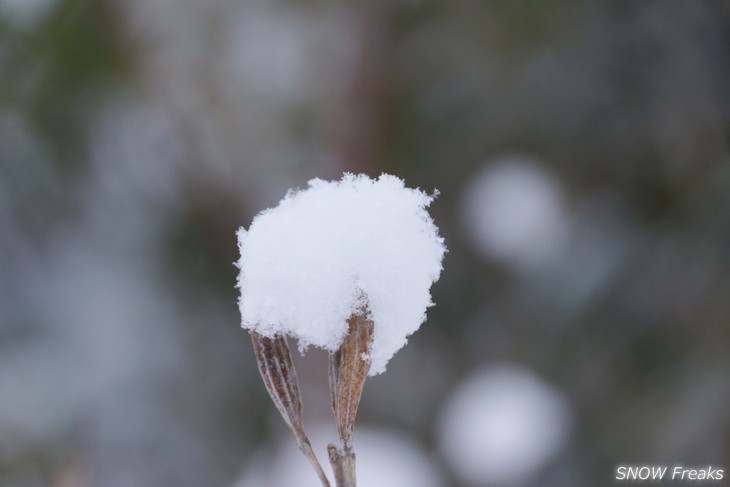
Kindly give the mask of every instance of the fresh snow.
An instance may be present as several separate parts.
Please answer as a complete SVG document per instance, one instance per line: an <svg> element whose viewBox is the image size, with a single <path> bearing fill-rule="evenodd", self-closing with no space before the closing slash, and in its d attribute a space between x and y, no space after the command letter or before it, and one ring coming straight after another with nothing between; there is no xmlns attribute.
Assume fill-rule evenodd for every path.
<svg viewBox="0 0 730 487"><path fill-rule="evenodd" d="M373 180L364 175L345 174L341 181L310 180L305 190L290 191L277 207L262 211L254 219L248 230L240 228L237 233L240 252L238 284L241 293L239 304L243 327L265 335L284 334L297 338L301 350L311 345L335 352L347 331L346 319L366 303L375 325L370 376L383 372L389 359L407 342L407 337L419 328L426 316L426 308L432 305L430 288L440 275L445 245L426 209L434 198L418 189L406 188L402 179L385 174Z"/></svg>

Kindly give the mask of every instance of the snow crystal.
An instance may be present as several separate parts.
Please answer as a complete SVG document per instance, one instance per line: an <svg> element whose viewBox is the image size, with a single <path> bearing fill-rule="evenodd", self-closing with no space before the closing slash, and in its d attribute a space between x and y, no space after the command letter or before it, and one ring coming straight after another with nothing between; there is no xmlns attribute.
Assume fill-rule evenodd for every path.
<svg viewBox="0 0 730 487"><path fill-rule="evenodd" d="M298 338L300 349L313 345L335 352L347 330L347 319L366 302L375 325L370 376L383 372L388 361L425 319L426 308L431 306L430 285L439 278L445 246L426 208L434 198L419 190L406 188L402 179L384 174L375 180L362 175L345 174L341 181L310 180L308 189L290 192L275 208L265 210L255 217L248 230L241 228L237 233L241 257L237 264L240 269L237 286L241 292L239 303L243 327L270 336L279 333Z"/></svg>

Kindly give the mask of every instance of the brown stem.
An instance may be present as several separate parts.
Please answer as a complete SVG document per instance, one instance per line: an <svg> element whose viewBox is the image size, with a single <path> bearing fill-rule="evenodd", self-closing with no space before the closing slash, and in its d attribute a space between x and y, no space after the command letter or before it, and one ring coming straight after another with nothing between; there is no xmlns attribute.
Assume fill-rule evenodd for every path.
<svg viewBox="0 0 730 487"><path fill-rule="evenodd" d="M362 172L377 174L382 170L385 150L390 95L393 75L392 42L393 4L392 0L355 0L351 4L355 24L352 33L354 37L355 49L352 70L348 78L340 108L333 126L334 146L335 154L343 170L357 173Z"/></svg>
<svg viewBox="0 0 730 487"><path fill-rule="evenodd" d="M356 487L355 455L354 452L345 453L330 443L328 446L328 456L333 469L336 487Z"/></svg>

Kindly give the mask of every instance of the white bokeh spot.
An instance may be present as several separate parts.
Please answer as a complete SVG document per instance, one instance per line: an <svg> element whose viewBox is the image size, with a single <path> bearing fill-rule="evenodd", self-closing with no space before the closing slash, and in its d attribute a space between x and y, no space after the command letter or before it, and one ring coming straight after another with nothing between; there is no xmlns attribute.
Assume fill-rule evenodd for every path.
<svg viewBox="0 0 730 487"><path fill-rule="evenodd" d="M476 486L496 485L513 486L523 484L558 451L566 440L569 428L569 409L565 400L557 391L526 369L511 365L500 365L476 371L457 386L440 417L438 435L439 449L456 476L467 485Z"/></svg>
<svg viewBox="0 0 730 487"><path fill-rule="evenodd" d="M441 474L430 457L415 441L400 433L360 426L357 430L355 441L355 448L357 452L357 487L442 487L446 485ZM253 456L249 466L234 487L322 487L311 466L291 438L285 436L274 451L262 449ZM327 443L337 436L333 429L322 426L315 426L311 431L310 439L330 479L332 478L331 470L324 454Z"/></svg>
<svg viewBox="0 0 730 487"><path fill-rule="evenodd" d="M462 204L462 222L474 246L487 257L515 267L521 270L530 270L541 266L560 255L568 239L570 226L561 188L555 179L538 161L525 156L512 155L497 157L479 170L464 189Z"/></svg>

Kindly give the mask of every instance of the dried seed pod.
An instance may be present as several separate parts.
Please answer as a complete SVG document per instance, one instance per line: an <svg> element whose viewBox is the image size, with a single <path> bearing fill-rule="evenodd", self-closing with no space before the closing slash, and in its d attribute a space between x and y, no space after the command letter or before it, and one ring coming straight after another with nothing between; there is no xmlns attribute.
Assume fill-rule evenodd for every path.
<svg viewBox="0 0 730 487"><path fill-rule="evenodd" d="M251 330L252 343L259 370L266 388L274 404L293 433L300 449L311 463L324 487L330 487L329 482L313 451L311 444L304 430L302 418L302 406L296 371L293 364L286 337L277 334L272 338L261 335L255 331Z"/></svg>
<svg viewBox="0 0 730 487"><path fill-rule="evenodd" d="M343 455L349 455L352 450L352 437L357 411L364 386L371 363L370 355L374 329L374 324L370 317L368 306L363 306L348 319L348 332L338 350L330 355L329 366L330 388L333 411L337 425L339 436L343 446Z"/></svg>

